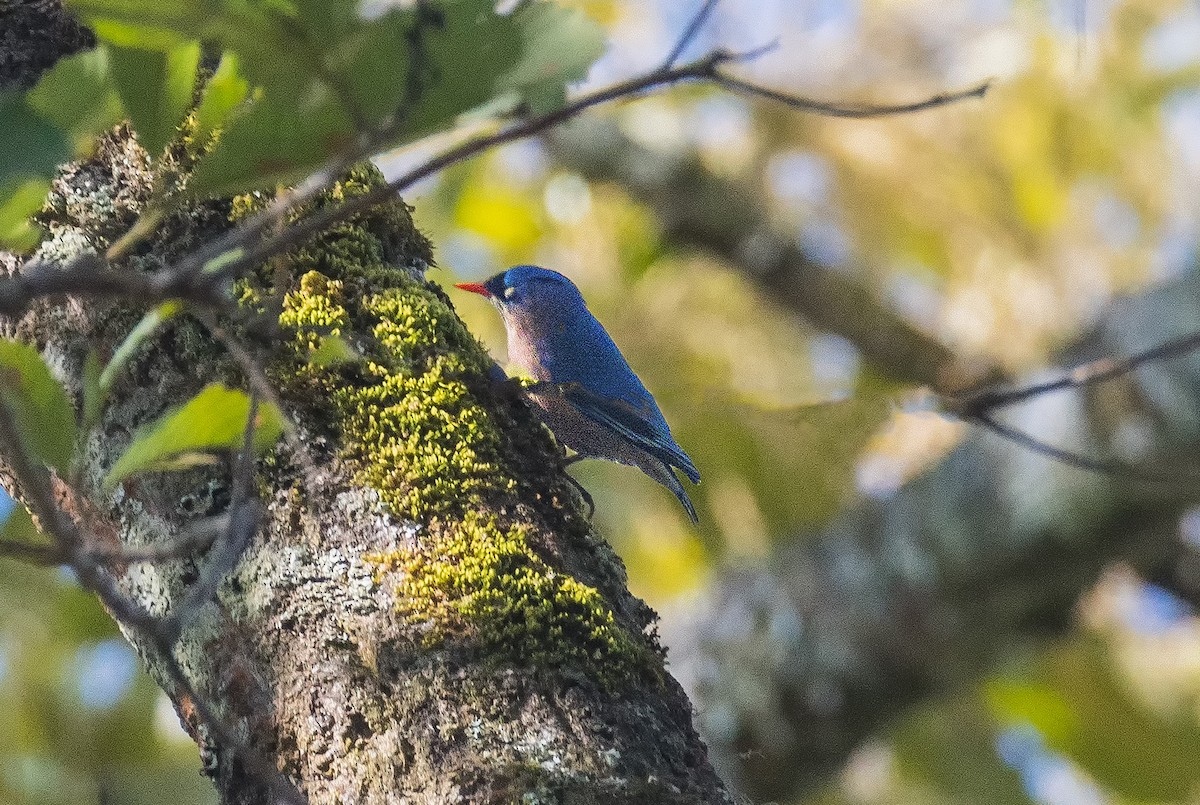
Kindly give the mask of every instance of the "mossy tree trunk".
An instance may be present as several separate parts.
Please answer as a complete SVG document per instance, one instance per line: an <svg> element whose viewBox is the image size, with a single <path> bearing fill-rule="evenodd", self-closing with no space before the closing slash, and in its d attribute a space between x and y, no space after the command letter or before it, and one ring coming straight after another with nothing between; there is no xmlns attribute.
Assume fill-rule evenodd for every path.
<svg viewBox="0 0 1200 805"><path fill-rule="evenodd" d="M692 724L690 705L664 667L651 610L627 592L622 563L591 529L558 468L557 450L523 405L487 380L490 359L423 273L433 255L399 198L322 236L237 286L244 313L279 321L274 333L249 332L241 319L223 324L252 345L300 430L305 457L282 444L259 464L258 493L269 514L232 572L184 631L174 654L200 694L215 703L222 719L316 803L475 802L728 802ZM71 502L93 539L130 545L162 545L196 519L227 506L229 472L211 469L139 477L108 498L99 493L99 480L140 426L215 380L245 385L234 362L200 325L182 316L139 353L86 445L83 498ZM126 230L154 194L186 182L187 148L152 162L123 128L104 139L95 157L64 170L42 219L51 235L39 253L66 259L83 250L102 251ZM82 365L90 348L106 357L139 318L130 307L69 300L35 305L19 322L3 321L4 334L35 343L78 398ZM247 196L190 207L168 219L122 268L136 272L177 258L231 226L262 200ZM130 635L197 741L224 803L257 803L269 798L253 776L206 732L192 707L131 629ZM130 567L117 578L122 588L153 615L177 611L219 559L210 554ZM318 334L338 332L362 357L333 368L313 368L305 359ZM361 192L379 179L370 168L353 171L317 204ZM20 270L17 257L0 255L7 272Z"/></svg>

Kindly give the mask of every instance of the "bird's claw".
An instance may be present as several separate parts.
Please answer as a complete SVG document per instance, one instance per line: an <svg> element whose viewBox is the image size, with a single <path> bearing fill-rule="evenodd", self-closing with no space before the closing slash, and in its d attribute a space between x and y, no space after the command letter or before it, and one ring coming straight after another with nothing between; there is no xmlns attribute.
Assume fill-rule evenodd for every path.
<svg viewBox="0 0 1200 805"><path fill-rule="evenodd" d="M593 499L589 492L585 489L579 481L569 474L564 471L563 475L570 484L574 487L588 507L587 519L590 521L593 517L595 513L595 504ZM574 457L576 460L580 457ZM565 469L566 463L563 464Z"/></svg>

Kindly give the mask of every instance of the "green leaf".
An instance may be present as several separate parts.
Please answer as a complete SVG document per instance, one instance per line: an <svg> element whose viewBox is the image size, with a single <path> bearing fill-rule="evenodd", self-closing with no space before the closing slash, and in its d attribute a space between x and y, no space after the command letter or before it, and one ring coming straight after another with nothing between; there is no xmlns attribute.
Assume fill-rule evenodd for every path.
<svg viewBox="0 0 1200 805"><path fill-rule="evenodd" d="M254 83L279 89L290 96L314 74L310 55L296 37L295 8L285 0L165 0L161 3L151 0L68 0L68 4L96 33L101 40L117 47L146 50L169 51L192 42L201 41L238 54L244 75Z"/></svg>
<svg viewBox="0 0 1200 805"><path fill-rule="evenodd" d="M95 136L107 130L122 120L124 112L111 75L108 50L103 46L61 59L45 74L27 96L27 102L38 114L72 136L76 155L87 152Z"/></svg>
<svg viewBox="0 0 1200 805"><path fill-rule="evenodd" d="M906 715L892 732L893 744L899 767L905 776L919 781L946 795L944 801L962 805L1029 805L1031 801L1017 772L1004 764L994 750L993 727L978 696L967 694L946 699L934 705L925 705Z"/></svg>
<svg viewBox="0 0 1200 805"><path fill-rule="evenodd" d="M370 23L338 15L327 38L319 30L292 34L292 52L299 46L304 63L287 72L293 88L281 93L280 78L261 73L254 78L266 78L261 100L230 125L215 148L198 166L191 185L196 192L219 195L295 180L310 173L354 141L359 122L373 127L396 116L391 144L400 144L449 126L461 114L488 101L495 93L496 76L514 70L522 54L522 28L513 17L495 14L492 0L458 0L430 4L437 14L431 19L410 8L396 9ZM317 26L324 17L315 4L303 3L300 25ZM413 62L410 42L413 31L419 29L422 57Z"/></svg>
<svg viewBox="0 0 1200 805"><path fill-rule="evenodd" d="M405 65L406 73L416 70L422 86L415 105L407 117L402 136L406 138L427 134L451 124L459 115L490 100L496 93L496 77L514 69L523 56L521 27L513 15L496 15L491 0L460 0L444 8L444 26L427 36L427 59L422 63Z"/></svg>
<svg viewBox="0 0 1200 805"><path fill-rule="evenodd" d="M313 366L320 367L333 366L358 360L361 356L349 343L339 336L326 336L321 338L319 346L309 354L308 363Z"/></svg>
<svg viewBox="0 0 1200 805"><path fill-rule="evenodd" d="M0 92L0 244L16 249L26 249L37 243L38 234L28 219L43 203L51 180L59 164L66 162L72 156L72 149L64 132L34 111L18 93Z"/></svg>
<svg viewBox="0 0 1200 805"><path fill-rule="evenodd" d="M189 185L197 193L219 196L230 195L255 187L292 183L301 179L331 156L348 145L353 136L353 127L350 120L327 93L319 92L307 97L293 99L264 97L230 125L209 155L200 161Z"/></svg>
<svg viewBox="0 0 1200 805"><path fill-rule="evenodd" d="M544 2L524 3L513 14L496 14L493 0L438 0L391 10L374 20L362 19L355 2L311 0L237 1L71 0L71 5L113 48L114 69L125 105L142 140L152 152L168 140L182 112L184 78L197 39L220 46L226 55L197 112L200 133L223 132L213 151L198 165L190 185L195 193L221 195L298 180L344 151L363 133L387 125L390 139L379 147L402 144L450 126L464 113L485 106L499 95L514 99L503 104L506 111L521 97L538 110L562 104L565 83L580 79L603 48L600 29L583 14ZM248 96L257 98L244 114L229 116Z"/></svg>
<svg viewBox="0 0 1200 805"><path fill-rule="evenodd" d="M524 46L520 62L497 81L496 91L500 93L513 89L522 95L533 113L542 113L564 105L566 85L586 78L589 68L604 52L606 41L605 30L579 9L567 8L548 2L525 4L514 15L520 27Z"/></svg>
<svg viewBox="0 0 1200 805"><path fill-rule="evenodd" d="M1200 771L1194 761L1200 754L1200 728L1188 707L1175 714L1159 713L1134 697L1127 681L1119 677L1105 646L1096 639L1081 639L1048 654L1045 669L1047 679L1070 709L1077 728L1063 735L1047 734L1047 743L1079 764L1101 785L1131 801L1187 801L1200 787Z"/></svg>
<svg viewBox="0 0 1200 805"><path fill-rule="evenodd" d="M357 2L331 2L327 0L295 0L296 10L308 31L321 32L323 41L328 42L340 42L344 36L361 25Z"/></svg>
<svg viewBox="0 0 1200 805"><path fill-rule="evenodd" d="M20 502L14 501L9 513L0 527L0 539L30 544L47 544L48 540L36 526L29 511Z"/></svg>
<svg viewBox="0 0 1200 805"><path fill-rule="evenodd" d="M205 454L211 451L237 449L241 447L251 402L247 393L217 384L210 384L192 399L138 430L131 444L113 466L102 485L106 493L111 492L120 481L135 473L182 468L206 461ZM272 406L266 403L259 405L255 436L255 450L262 451L273 445L283 431L282 415Z"/></svg>
<svg viewBox="0 0 1200 805"><path fill-rule="evenodd" d="M18 94L4 92L0 94L0 200L6 200L31 180L51 177L57 166L70 158L72 151L65 135L59 128L33 112Z"/></svg>
<svg viewBox="0 0 1200 805"><path fill-rule="evenodd" d="M12 250L22 252L33 248L41 240L41 233L32 223L29 218L41 208L51 187L51 181L46 178L31 178L10 191L7 199L0 203L0 244Z"/></svg>
<svg viewBox="0 0 1200 805"><path fill-rule="evenodd" d="M227 52L223 56L216 70L205 86L202 99L196 110L197 136L206 136L225 126L231 116L249 97L249 82L239 73L238 58L234 52Z"/></svg>
<svg viewBox="0 0 1200 805"><path fill-rule="evenodd" d="M143 147L152 155L158 155L173 138L180 123L192 103L201 51L199 43L194 41L181 44L164 51L114 46L110 47L112 71L124 107Z"/></svg>
<svg viewBox="0 0 1200 805"><path fill-rule="evenodd" d="M66 5L88 24L100 39L120 47L165 50L179 46L190 40L209 38L224 17L222 3L217 0L67 0Z"/></svg>
<svg viewBox="0 0 1200 805"><path fill-rule="evenodd" d="M115 351L110 361L104 368L97 381L98 404L102 405L107 398L118 375L133 357L139 347L165 323L182 311L183 305L175 300L162 303L144 315L141 320L129 333Z"/></svg>
<svg viewBox="0 0 1200 805"><path fill-rule="evenodd" d="M73 407L64 389L54 378L37 350L26 344L12 340L0 340L0 399L7 408L24 447L31 455L53 468L64 478L69 466L76 438L76 420Z"/></svg>

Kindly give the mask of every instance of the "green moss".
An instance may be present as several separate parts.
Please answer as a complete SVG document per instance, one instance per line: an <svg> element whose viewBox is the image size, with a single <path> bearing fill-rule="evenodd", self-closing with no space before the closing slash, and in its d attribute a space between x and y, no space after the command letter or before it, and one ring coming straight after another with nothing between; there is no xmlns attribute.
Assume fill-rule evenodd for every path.
<svg viewBox="0 0 1200 805"><path fill-rule="evenodd" d="M427 648L449 643L516 666L581 669L607 684L640 669L660 674L658 657L646 640L619 624L601 592L556 568L534 547L547 539L534 520L503 524L477 516L477 510L519 511L524 501L552 499L543 490L558 483L551 445L539 432L541 477L530 478L529 442L518 448L485 379L493 361L459 320L440 291L393 262L399 253L428 262L428 247L414 230L408 208L398 199L338 227L294 255L290 273L301 278L286 294L279 322L289 338L291 360L274 373L292 394L326 401L325 421L336 425L341 461L351 468L355 482L375 489L390 510L425 526L419 546L368 558L384 570L402 570L397 596L400 617L422 634ZM311 366L306 361L322 335L340 335L353 343L362 359L336 368ZM329 203L369 190L379 176L368 169L354 173L318 203ZM235 215L250 214L266 202L263 196L248 195L235 202Z"/></svg>
<svg viewBox="0 0 1200 805"><path fill-rule="evenodd" d="M341 335L341 329L349 324L349 315L342 302L343 283L328 278L316 271L310 271L301 277L298 290L285 294L282 312L279 319L280 326L296 331L296 342L311 349L317 349L321 335Z"/></svg>
<svg viewBox="0 0 1200 805"><path fill-rule="evenodd" d="M531 529L523 525L500 526L495 519L468 513L452 528L441 532L432 550L375 555L367 558L382 569L403 571L398 598L401 615L411 623L429 626L424 638L427 645L437 645L449 638L466 638L487 657L540 668L591 667L603 684L613 684L646 666L645 649L617 621L598 590L554 569L531 548Z"/></svg>
<svg viewBox="0 0 1200 805"><path fill-rule="evenodd" d="M481 377L484 357L446 305L431 292L408 279L402 286L366 298L362 312L371 319L376 353L364 369L373 382L340 390L334 395L345 436L346 456L359 468L356 480L378 490L384 502L398 513L423 523L437 516L452 516L514 491L516 486L502 459L501 434L492 417L468 387L467 380Z"/></svg>

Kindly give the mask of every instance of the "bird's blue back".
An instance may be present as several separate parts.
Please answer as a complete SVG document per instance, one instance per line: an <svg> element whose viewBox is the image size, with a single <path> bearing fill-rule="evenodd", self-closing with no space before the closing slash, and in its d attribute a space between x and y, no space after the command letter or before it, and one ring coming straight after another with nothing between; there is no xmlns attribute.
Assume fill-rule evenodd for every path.
<svg viewBox="0 0 1200 805"><path fill-rule="evenodd" d="M672 468L680 469L695 484L701 477L693 462L675 441L658 406L598 320L590 313L578 289L562 274L534 266L517 266L480 284L464 283L457 287L489 297L501 310L508 333L509 358L537 381L555 388L529 391L531 401L560 442L580 456L603 458L637 466L675 494L693 522L697 522L696 510Z"/></svg>
<svg viewBox="0 0 1200 805"><path fill-rule="evenodd" d="M493 293L504 295L511 287L517 296L508 300L507 314L533 344L537 361L548 377L540 378L557 384L576 383L599 398L623 401L653 433L652 441L679 460L670 462L684 467L690 476L698 476L693 465L672 437L667 423L654 399L631 368L601 323L592 315L577 288L562 274L534 266L518 266L504 273Z"/></svg>

